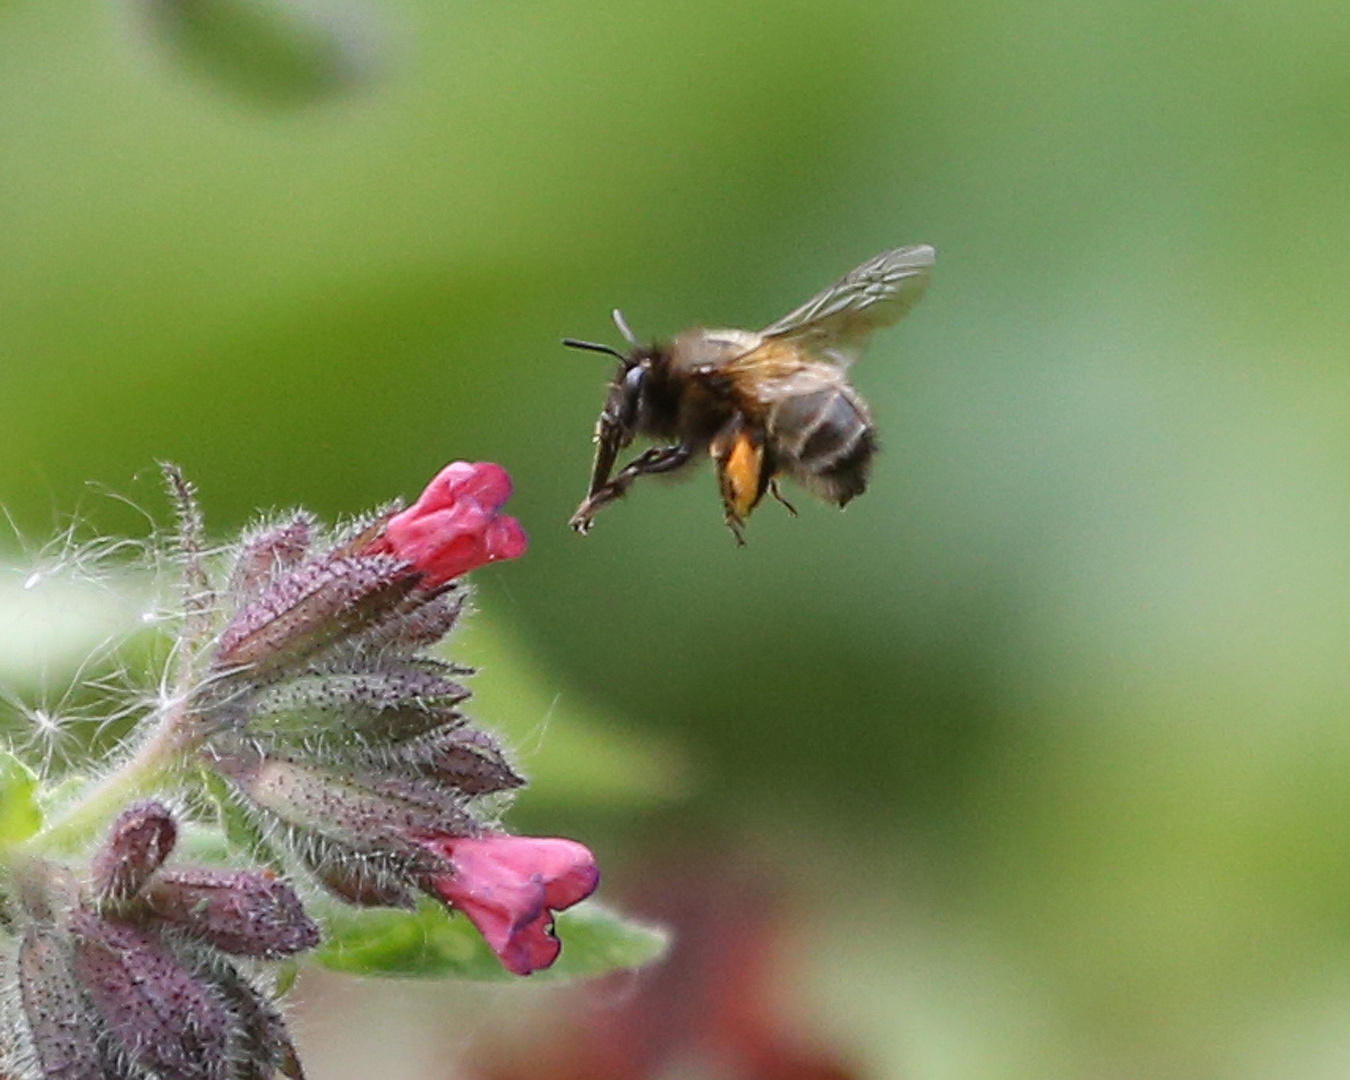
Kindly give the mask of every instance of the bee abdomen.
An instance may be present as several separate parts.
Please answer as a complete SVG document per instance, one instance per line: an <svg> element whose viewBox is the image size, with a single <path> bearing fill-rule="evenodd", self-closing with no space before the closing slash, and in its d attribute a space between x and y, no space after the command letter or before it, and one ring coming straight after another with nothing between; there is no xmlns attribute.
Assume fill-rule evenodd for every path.
<svg viewBox="0 0 1350 1080"><path fill-rule="evenodd" d="M787 399L779 403L769 422L777 436L778 450L790 472L801 482L821 495L842 505L865 490L868 466L875 449L875 437L865 406L843 388L832 387Z"/></svg>
<svg viewBox="0 0 1350 1080"><path fill-rule="evenodd" d="M858 403L840 389L831 388L785 400L778 404L770 418L770 426L777 437L780 450L803 465L811 473L824 473L854 456L868 440L871 429L869 420Z"/></svg>
<svg viewBox="0 0 1350 1080"><path fill-rule="evenodd" d="M841 507L866 489L871 460L876 448L874 433L870 427L864 428L846 450L835 456L829 466L818 471L812 486Z"/></svg>

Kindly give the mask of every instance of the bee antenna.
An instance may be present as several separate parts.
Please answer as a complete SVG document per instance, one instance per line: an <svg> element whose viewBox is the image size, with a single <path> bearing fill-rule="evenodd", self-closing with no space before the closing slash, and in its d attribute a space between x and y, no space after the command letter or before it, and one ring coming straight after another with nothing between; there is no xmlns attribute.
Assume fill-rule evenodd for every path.
<svg viewBox="0 0 1350 1080"><path fill-rule="evenodd" d="M603 344L568 338L564 338L561 343L566 347L603 353L613 356L621 360L626 359L623 354L611 347Z"/></svg>
<svg viewBox="0 0 1350 1080"><path fill-rule="evenodd" d="M628 324L622 312L617 308L612 311L612 317L617 327L622 335L629 344L635 347L639 347L640 343L636 336Z"/></svg>

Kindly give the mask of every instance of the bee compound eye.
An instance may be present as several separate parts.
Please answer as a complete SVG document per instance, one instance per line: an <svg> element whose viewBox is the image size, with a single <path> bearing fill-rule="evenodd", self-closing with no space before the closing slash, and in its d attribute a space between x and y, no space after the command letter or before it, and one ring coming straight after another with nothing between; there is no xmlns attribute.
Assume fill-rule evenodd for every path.
<svg viewBox="0 0 1350 1080"><path fill-rule="evenodd" d="M618 421L626 427L632 424L637 415L643 386L648 371L644 365L637 365L629 370L624 376Z"/></svg>

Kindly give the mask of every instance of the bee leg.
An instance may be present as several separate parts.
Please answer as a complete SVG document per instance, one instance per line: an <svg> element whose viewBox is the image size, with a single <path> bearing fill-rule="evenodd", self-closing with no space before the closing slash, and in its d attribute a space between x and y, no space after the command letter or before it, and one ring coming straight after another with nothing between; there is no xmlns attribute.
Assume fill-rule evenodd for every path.
<svg viewBox="0 0 1350 1080"><path fill-rule="evenodd" d="M784 506L791 516L795 518L799 516L795 508L782 494L776 478L769 481L768 489L774 499Z"/></svg>
<svg viewBox="0 0 1350 1080"><path fill-rule="evenodd" d="M772 469L766 464L763 440L747 429L743 421L738 417L725 427L713 441L711 448L724 510L724 519L739 546L744 546L743 527L746 520L760 500L772 476Z"/></svg>
<svg viewBox="0 0 1350 1080"><path fill-rule="evenodd" d="M578 508L568 524L581 535L587 532L596 513L605 506L623 496L640 475L661 473L674 470L685 464L692 456L692 448L683 444L665 447L654 447L644 452L589 495Z"/></svg>

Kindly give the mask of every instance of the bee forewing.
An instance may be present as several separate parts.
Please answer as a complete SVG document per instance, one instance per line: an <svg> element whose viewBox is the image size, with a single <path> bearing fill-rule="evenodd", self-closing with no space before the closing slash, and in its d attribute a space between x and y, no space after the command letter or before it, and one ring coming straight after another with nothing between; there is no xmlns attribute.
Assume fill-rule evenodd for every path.
<svg viewBox="0 0 1350 1080"><path fill-rule="evenodd" d="M867 335L902 318L921 298L928 284L930 269L935 261L935 249L928 245L917 245L889 250L860 265L834 284L761 331L762 336L788 339L841 366L850 365L861 352Z"/></svg>

